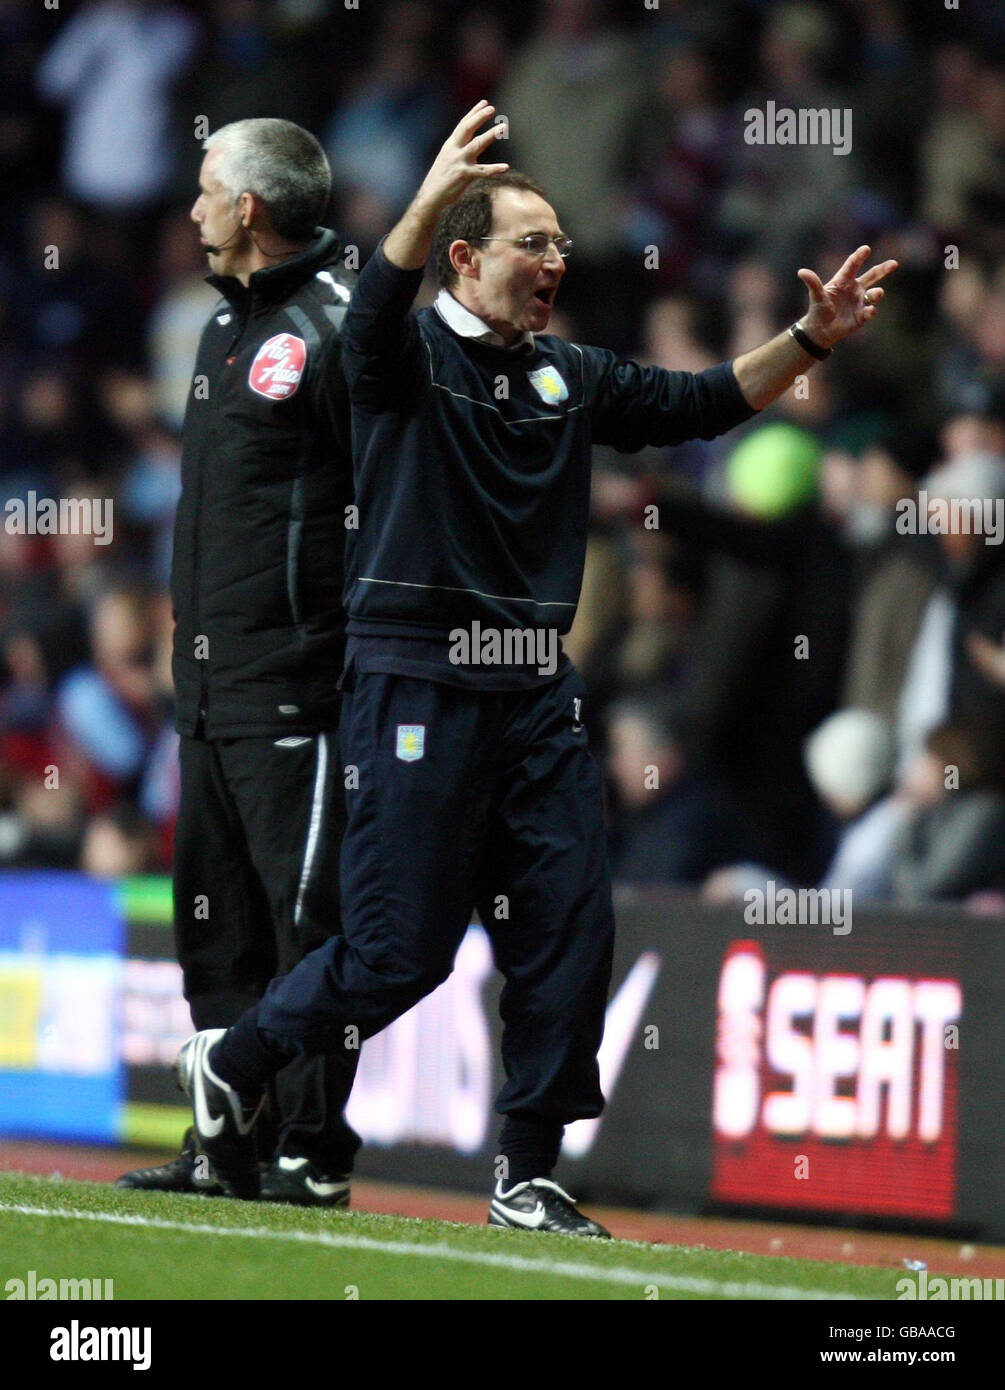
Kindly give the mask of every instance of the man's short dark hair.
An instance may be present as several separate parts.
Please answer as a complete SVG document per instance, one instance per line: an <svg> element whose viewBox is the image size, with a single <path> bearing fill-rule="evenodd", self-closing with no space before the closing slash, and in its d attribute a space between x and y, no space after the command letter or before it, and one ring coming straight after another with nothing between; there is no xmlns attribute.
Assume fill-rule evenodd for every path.
<svg viewBox="0 0 1005 1390"><path fill-rule="evenodd" d="M331 177L328 161L318 140L308 131L289 121L276 118L251 118L227 124L214 132L204 141L204 150L220 149L218 177L235 201L245 192L257 194L264 204L275 232L288 241L308 242L324 215L330 195Z"/></svg>
<svg viewBox="0 0 1005 1390"><path fill-rule="evenodd" d="M548 196L543 188L528 177L516 171L511 170L479 179L471 185L459 199L442 213L437 225L434 238L434 252L438 282L444 288L452 287L458 278L449 258L449 248L455 240L475 242L491 233L493 221L493 200L496 191L507 188L534 193L549 202Z"/></svg>

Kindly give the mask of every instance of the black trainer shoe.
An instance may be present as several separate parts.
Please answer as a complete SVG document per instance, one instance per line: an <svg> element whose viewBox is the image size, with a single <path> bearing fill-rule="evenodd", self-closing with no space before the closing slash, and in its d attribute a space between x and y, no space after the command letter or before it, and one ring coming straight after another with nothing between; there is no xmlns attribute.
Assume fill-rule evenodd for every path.
<svg viewBox="0 0 1005 1390"><path fill-rule="evenodd" d="M508 1191L498 1182L491 1202L488 1224L521 1229L546 1231L599 1239L611 1239L610 1232L587 1217L577 1209L572 1198L550 1179L540 1178L514 1185Z"/></svg>
<svg viewBox="0 0 1005 1390"><path fill-rule="evenodd" d="M265 1095L253 1099L244 1097L215 1074L210 1063L211 1050L225 1034L224 1028L198 1032L183 1045L174 1066L179 1085L192 1101L198 1149L208 1160L224 1192L232 1196L253 1199L258 1197L260 1184L253 1132Z"/></svg>
<svg viewBox="0 0 1005 1390"><path fill-rule="evenodd" d="M121 1175L116 1181L116 1186L121 1188L178 1193L200 1193L207 1196L220 1195L222 1190L206 1160L198 1155L194 1127L189 1127L184 1136L181 1151L177 1157L162 1165L132 1170Z"/></svg>
<svg viewBox="0 0 1005 1390"><path fill-rule="evenodd" d="M348 1207L350 1194L350 1177L345 1174L325 1174L307 1158L282 1156L266 1167L261 1176L260 1200L308 1206Z"/></svg>

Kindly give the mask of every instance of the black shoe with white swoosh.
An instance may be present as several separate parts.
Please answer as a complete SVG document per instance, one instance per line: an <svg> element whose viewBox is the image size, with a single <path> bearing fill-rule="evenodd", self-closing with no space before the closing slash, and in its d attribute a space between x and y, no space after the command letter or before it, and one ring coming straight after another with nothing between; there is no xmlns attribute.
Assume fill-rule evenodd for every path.
<svg viewBox="0 0 1005 1390"><path fill-rule="evenodd" d="M610 1232L577 1210L573 1198L550 1179L540 1178L517 1184L508 1190L498 1181L491 1203L488 1224L526 1230L538 1230L598 1239L611 1239Z"/></svg>
<svg viewBox="0 0 1005 1390"><path fill-rule="evenodd" d="M198 1147L208 1160L223 1190L230 1196L253 1199L259 1196L260 1181L253 1132L265 1096L254 1099L243 1097L214 1073L211 1063L212 1049L224 1035L225 1029L199 1031L183 1045L175 1064L176 1075L180 1086L192 1102Z"/></svg>
<svg viewBox="0 0 1005 1390"><path fill-rule="evenodd" d="M325 1174L306 1157L281 1156L264 1170L261 1177L260 1200L307 1206L348 1207L350 1194L350 1180L347 1174Z"/></svg>

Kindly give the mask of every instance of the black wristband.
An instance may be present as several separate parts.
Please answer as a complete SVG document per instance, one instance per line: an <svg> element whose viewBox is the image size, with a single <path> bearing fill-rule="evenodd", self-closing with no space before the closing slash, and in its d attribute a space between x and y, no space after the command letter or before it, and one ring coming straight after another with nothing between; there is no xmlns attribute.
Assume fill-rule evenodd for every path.
<svg viewBox="0 0 1005 1390"><path fill-rule="evenodd" d="M831 355L832 349L824 349L815 343L796 322L787 330L801 348L818 361L826 360Z"/></svg>

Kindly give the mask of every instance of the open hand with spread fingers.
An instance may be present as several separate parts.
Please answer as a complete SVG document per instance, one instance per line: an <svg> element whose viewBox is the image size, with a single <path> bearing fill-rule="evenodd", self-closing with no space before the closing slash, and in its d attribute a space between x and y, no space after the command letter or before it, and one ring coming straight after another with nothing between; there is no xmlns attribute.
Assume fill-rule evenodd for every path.
<svg viewBox="0 0 1005 1390"><path fill-rule="evenodd" d="M478 134L479 128L495 114L495 108L483 99L477 103L460 121L442 146L421 185L416 200L429 209L439 212L457 200L475 179L507 171L509 163L480 163L481 157L499 137L503 128L495 124Z"/></svg>
<svg viewBox="0 0 1005 1390"><path fill-rule="evenodd" d="M861 246L851 254L831 280L824 285L814 271L804 268L797 273L809 292L810 302L808 311L800 322L803 329L813 342L823 348L830 348L867 324L876 314L885 291L878 284L899 266L896 260L888 260L862 271L871 253L870 246Z"/></svg>
<svg viewBox="0 0 1005 1390"><path fill-rule="evenodd" d="M503 133L503 125L494 124L479 133L480 128L495 115L495 108L483 99L477 103L458 123L441 147L409 207L383 243L383 254L392 264L405 269L418 269L425 265L431 250L436 224L442 212L456 201L475 180L508 171L509 163L481 163L481 157Z"/></svg>

